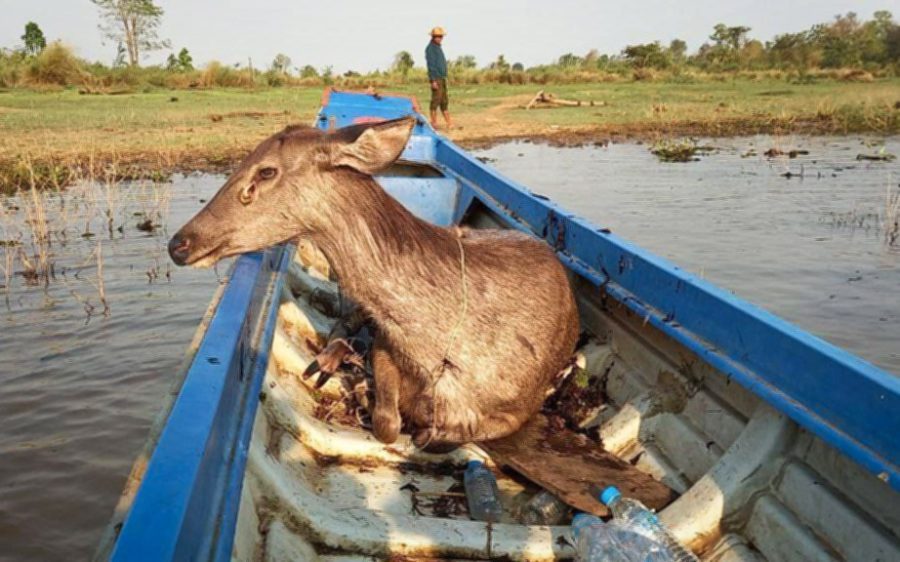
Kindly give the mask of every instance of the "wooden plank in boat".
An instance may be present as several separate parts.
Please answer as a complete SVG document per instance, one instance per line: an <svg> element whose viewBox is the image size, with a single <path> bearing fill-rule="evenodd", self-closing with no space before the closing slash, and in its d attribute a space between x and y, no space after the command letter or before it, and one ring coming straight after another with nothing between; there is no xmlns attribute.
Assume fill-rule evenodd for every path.
<svg viewBox="0 0 900 562"><path fill-rule="evenodd" d="M514 434L507 437L479 444L491 457L496 464L508 466L549 491L575 509L601 516L608 515L608 509L596 499L600 491L607 486L613 485L619 488L624 496L637 499L652 509L660 510L675 499L676 495L670 488L610 453L584 436L565 428L561 430L551 429L545 416L540 413Z"/></svg>

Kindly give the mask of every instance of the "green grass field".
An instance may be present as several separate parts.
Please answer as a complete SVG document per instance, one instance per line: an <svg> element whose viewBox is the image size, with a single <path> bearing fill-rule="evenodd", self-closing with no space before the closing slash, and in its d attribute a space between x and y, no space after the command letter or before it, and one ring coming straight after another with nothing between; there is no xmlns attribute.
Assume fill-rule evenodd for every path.
<svg viewBox="0 0 900 562"><path fill-rule="evenodd" d="M886 79L868 83L824 81L802 86L774 80L708 81L693 83L637 82L590 83L543 86L559 98L596 102L594 106L523 110L540 87L533 85L451 85L451 108L457 127L447 134L462 144L477 145L510 138L530 138L564 142L627 136L662 138L686 135L729 135L759 133L819 132L824 133L869 132L888 134L900 132L900 79ZM51 159L61 162L115 161L143 167L205 169L229 164L265 137L289 123L311 123L323 94L320 88L275 88L258 90L164 90L118 95L81 95L72 89L49 94L15 89L0 92L0 162L8 166L24 157L39 161ZM425 85L396 88L399 92L416 95L426 111L429 93Z"/></svg>

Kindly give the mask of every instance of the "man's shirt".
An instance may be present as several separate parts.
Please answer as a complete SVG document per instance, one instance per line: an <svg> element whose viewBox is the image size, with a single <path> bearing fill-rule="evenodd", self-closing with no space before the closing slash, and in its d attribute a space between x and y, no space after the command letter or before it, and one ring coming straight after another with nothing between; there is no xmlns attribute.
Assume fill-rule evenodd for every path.
<svg viewBox="0 0 900 562"><path fill-rule="evenodd" d="M428 77L430 81L441 79L447 77L447 63L441 46L432 41L428 45L425 52L428 72Z"/></svg>

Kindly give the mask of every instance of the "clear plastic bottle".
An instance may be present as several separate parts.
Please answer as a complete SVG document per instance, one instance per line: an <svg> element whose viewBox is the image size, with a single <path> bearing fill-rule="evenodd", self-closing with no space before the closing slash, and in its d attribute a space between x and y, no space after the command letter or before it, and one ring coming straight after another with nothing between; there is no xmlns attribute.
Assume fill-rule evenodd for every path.
<svg viewBox="0 0 900 562"><path fill-rule="evenodd" d="M601 502L608 506L615 520L619 520L630 523L637 529L665 546L671 554L674 562L700 562L697 557L680 543L659 520L653 512L637 500L624 497L616 487L611 486L602 491L600 498Z"/></svg>
<svg viewBox="0 0 900 562"><path fill-rule="evenodd" d="M548 490L543 490L532 498L522 507L521 514L521 519L524 524L529 525L553 525L559 523L569 510L568 505L552 494Z"/></svg>
<svg viewBox="0 0 900 562"><path fill-rule="evenodd" d="M576 552L576 559L580 562L674 562L673 558L664 545L633 528L626 522L613 520L606 524L596 516L580 513L572 520L572 534Z"/></svg>
<svg viewBox="0 0 900 562"><path fill-rule="evenodd" d="M481 461L473 460L468 463L464 476L464 483L470 516L476 520L491 522L499 522L503 511L499 498L499 491L496 479L491 471L485 467Z"/></svg>

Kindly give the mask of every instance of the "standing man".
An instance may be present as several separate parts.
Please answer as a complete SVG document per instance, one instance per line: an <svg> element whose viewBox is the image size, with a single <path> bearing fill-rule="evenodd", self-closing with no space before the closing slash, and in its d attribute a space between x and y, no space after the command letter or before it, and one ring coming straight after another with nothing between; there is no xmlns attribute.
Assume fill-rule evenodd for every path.
<svg viewBox="0 0 900 562"><path fill-rule="evenodd" d="M453 128L448 110L447 75L447 63L441 45L445 33L442 27L434 27L431 32L431 40L426 49L426 58L428 74L432 92L430 104L430 116L432 128L437 128L437 109L440 108L448 128Z"/></svg>

